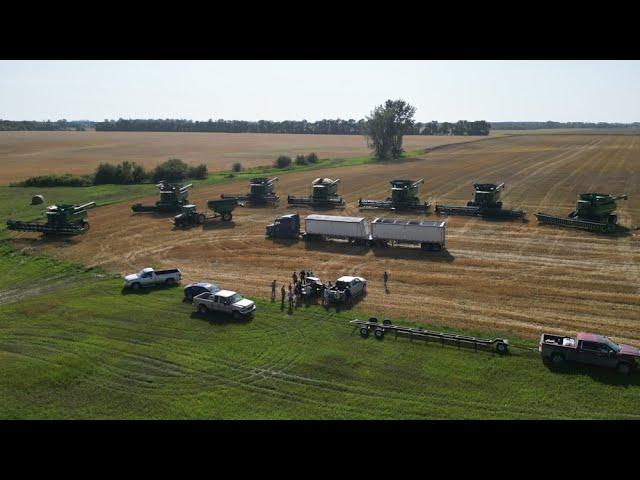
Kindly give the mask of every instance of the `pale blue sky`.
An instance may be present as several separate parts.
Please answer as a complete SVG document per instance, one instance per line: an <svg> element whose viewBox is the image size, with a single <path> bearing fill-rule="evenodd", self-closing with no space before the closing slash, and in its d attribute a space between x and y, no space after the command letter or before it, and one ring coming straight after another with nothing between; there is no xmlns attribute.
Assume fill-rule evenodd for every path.
<svg viewBox="0 0 640 480"><path fill-rule="evenodd" d="M260 120L318 120L324 118L361 119L384 100L402 98L417 107L416 120L425 121L487 120L492 121L546 121L627 122L640 121L640 61L0 61L0 118L12 120L83 119L96 120L124 118L163 118Z"/></svg>

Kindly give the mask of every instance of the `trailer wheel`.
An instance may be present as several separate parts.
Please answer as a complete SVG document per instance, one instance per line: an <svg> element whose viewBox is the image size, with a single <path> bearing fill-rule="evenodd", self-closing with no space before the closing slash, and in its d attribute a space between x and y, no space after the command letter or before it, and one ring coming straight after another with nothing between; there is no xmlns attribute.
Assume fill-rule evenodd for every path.
<svg viewBox="0 0 640 480"><path fill-rule="evenodd" d="M232 214L229 212L225 212L227 213L223 213L221 216L222 221L230 221L232 218Z"/></svg>
<svg viewBox="0 0 640 480"><path fill-rule="evenodd" d="M200 304L198 308L198 310L201 314L206 315L208 313L208 309L204 304Z"/></svg>
<svg viewBox="0 0 640 480"><path fill-rule="evenodd" d="M368 320L368 322L377 323L378 321L379 320L375 317L370 317Z"/></svg>
<svg viewBox="0 0 640 480"><path fill-rule="evenodd" d="M383 329L379 328L378 328L374 331L374 335L377 340L383 340L385 333Z"/></svg>
<svg viewBox="0 0 640 480"><path fill-rule="evenodd" d="M565 360L564 356L560 353L559 352L555 352L551 355L550 360L551 358L551 363L555 366L560 366L564 364Z"/></svg>
<svg viewBox="0 0 640 480"><path fill-rule="evenodd" d="M392 321L389 319L384 319L383 321L383 325L386 326L390 326L392 325Z"/></svg>
<svg viewBox="0 0 640 480"><path fill-rule="evenodd" d="M504 355L508 353L508 346L506 343L502 342L498 342L496 345L496 352L500 355Z"/></svg>
<svg viewBox="0 0 640 480"><path fill-rule="evenodd" d="M369 336L369 329L365 326L364 326L360 328L360 336L363 338L368 338Z"/></svg>
<svg viewBox="0 0 640 480"><path fill-rule="evenodd" d="M205 215L201 213L197 217L197 223L200 224L204 224L205 220Z"/></svg>

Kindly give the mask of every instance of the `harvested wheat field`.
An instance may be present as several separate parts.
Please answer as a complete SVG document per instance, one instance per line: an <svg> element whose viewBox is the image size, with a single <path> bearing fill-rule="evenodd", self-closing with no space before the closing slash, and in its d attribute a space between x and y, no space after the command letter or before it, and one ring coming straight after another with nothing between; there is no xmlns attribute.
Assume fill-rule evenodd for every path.
<svg viewBox="0 0 640 480"><path fill-rule="evenodd" d="M349 205L342 214L358 215L357 198L386 198L389 178L426 178L419 195L430 197L432 202L463 204L472 197L474 181L507 183L503 199L506 208L525 208L528 221L499 222L467 217L449 217L446 254L424 254L411 246L382 249L350 248L342 243L277 242L264 238L265 225L287 210L286 194L305 194L317 172L284 175L276 186L282 203L278 208L237 208L233 226L173 230L169 216L132 214L129 204L112 205L90 211L91 230L85 236L64 241L43 241L31 234L14 234L17 246L30 246L56 256L124 273L148 266L181 268L187 281L210 280L248 295L268 297L270 280L289 283L292 270L310 269L325 281L334 280L341 274L357 274L369 279L368 295L357 306L372 315L408 318L447 326L515 334L533 338L543 331L575 333L581 329L609 334L620 341L640 342L640 232L631 229L626 235L604 236L586 232L538 225L533 215L536 211L565 215L574 207L578 192L595 191L629 195L629 201L619 203L619 223L632 228L640 223L640 136L592 135L538 135L497 138L435 150L424 157L389 165L369 165L321 171L321 175L342 179L339 190ZM225 193L246 191L244 182L193 190L189 198L203 210L207 201ZM390 273L389 291L385 293L381 276L385 270ZM363 211L366 218L395 215L376 211ZM274 135L262 149L276 148L280 136ZM115 159L133 158L123 153ZM300 207L301 216L311 211ZM438 218L431 212L425 219ZM152 204L154 196L143 200Z"/></svg>
<svg viewBox="0 0 640 480"><path fill-rule="evenodd" d="M0 185L37 175L70 173L75 174L91 174L101 162L119 163L125 160L134 161L148 167L152 167L172 157L177 157L190 164L206 163L210 171L229 170L234 162L240 162L246 167L271 164L279 154L292 155L315 152L322 158L354 157L369 154L363 136L324 135L258 134L139 132L2 132L0 134ZM406 136L404 144L408 151L452 143L464 142L481 137L420 136Z"/></svg>

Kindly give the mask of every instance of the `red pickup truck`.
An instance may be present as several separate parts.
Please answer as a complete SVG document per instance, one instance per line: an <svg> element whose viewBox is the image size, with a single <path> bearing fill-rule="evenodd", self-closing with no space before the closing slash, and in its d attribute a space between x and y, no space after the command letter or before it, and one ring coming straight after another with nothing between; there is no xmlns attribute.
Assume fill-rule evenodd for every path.
<svg viewBox="0 0 640 480"><path fill-rule="evenodd" d="M615 343L605 336L589 333L578 333L575 339L570 337L548 334L541 334L539 346L539 351L543 361L550 361L553 365L558 366L568 362L574 362L601 366L614 369L623 374L627 374L637 367L640 359L640 349L631 346Z"/></svg>

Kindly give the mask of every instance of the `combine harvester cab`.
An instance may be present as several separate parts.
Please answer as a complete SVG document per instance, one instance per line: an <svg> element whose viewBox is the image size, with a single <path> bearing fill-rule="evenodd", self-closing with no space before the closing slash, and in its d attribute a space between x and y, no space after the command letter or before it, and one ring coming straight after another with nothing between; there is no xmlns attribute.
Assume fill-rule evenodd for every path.
<svg viewBox="0 0 640 480"><path fill-rule="evenodd" d="M628 195L615 196L599 193L580 193L576 208L566 217L560 217L551 215L541 212L535 214L539 223L556 225L565 227L574 228L602 233L612 233L616 231L617 227L617 217L614 213L617 208L617 200L627 200Z"/></svg>
<svg viewBox="0 0 640 480"><path fill-rule="evenodd" d="M429 202L420 203L417 193L420 184L424 183L424 178L417 181L399 179L395 179L390 181L391 196L384 200L376 200L360 199L358 202L358 208L371 208L393 210L418 211L426 212L430 206Z"/></svg>
<svg viewBox="0 0 640 480"><path fill-rule="evenodd" d="M182 186L178 184L174 184L164 181L162 181L155 186L159 188L160 200L153 205L144 205L140 203L135 204L131 207L134 212L180 212L183 206L188 204L188 191L192 186L192 184Z"/></svg>
<svg viewBox="0 0 640 480"><path fill-rule="evenodd" d="M330 208L343 207L345 203L342 197L337 195L338 186L340 179L331 180L333 179L319 177L313 180L312 185L312 195L308 197L301 197L288 195L287 201L289 205L311 206L317 208Z"/></svg>
<svg viewBox="0 0 640 480"><path fill-rule="evenodd" d="M474 195L474 200L468 202L466 206L436 205L435 210L438 214L445 215L478 216L478 217L498 219L520 219L524 221L525 215L525 210L510 210L501 208L503 205L500 199L501 193L505 187L505 183L497 184L487 184L475 183L473 185L475 190Z"/></svg>
<svg viewBox="0 0 640 480"><path fill-rule="evenodd" d="M76 235L85 233L89 228L89 223L87 220L87 210L96 207L96 202L89 202L82 205L72 205L68 204L54 205L47 207L46 212L46 223L32 222L27 222L12 220L7 220L7 229L12 230L21 231L40 232L44 235Z"/></svg>
<svg viewBox="0 0 640 480"><path fill-rule="evenodd" d="M245 201L251 204L256 205L275 204L279 202L279 197L275 191L275 182L279 180L277 176L271 179L264 177L255 177L250 180L250 192L247 194L222 194L221 199L234 199L240 202Z"/></svg>

